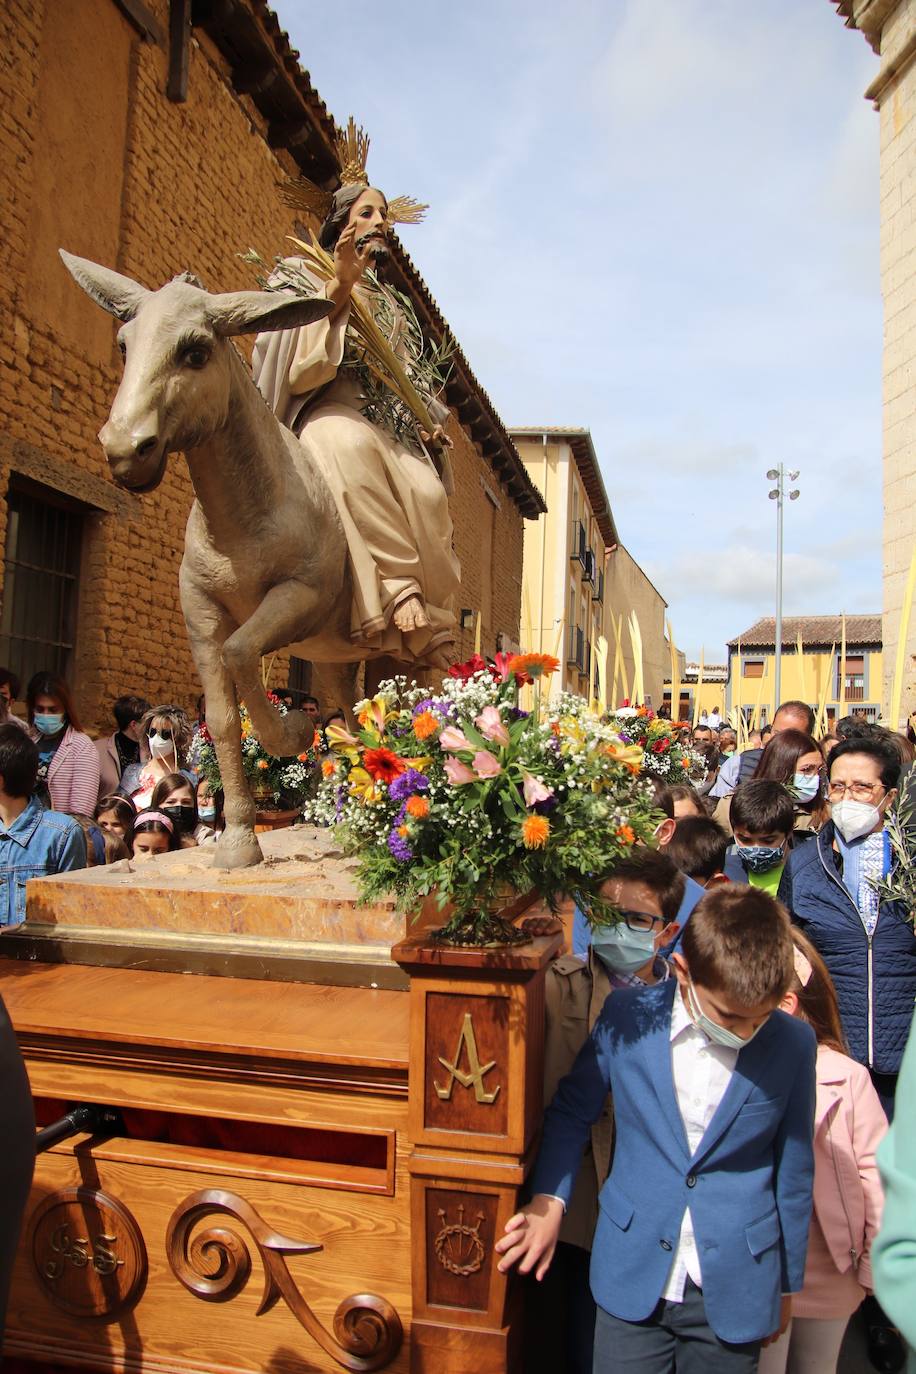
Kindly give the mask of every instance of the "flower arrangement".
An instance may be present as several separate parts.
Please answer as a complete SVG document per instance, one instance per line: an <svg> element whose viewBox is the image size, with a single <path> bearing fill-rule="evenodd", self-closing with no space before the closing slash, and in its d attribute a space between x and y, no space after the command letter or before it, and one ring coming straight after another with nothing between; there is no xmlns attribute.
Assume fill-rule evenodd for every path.
<svg viewBox="0 0 916 1374"><path fill-rule="evenodd" d="M642 751L641 771L654 779L668 783L689 783L703 778L707 770L706 760L689 744L689 727L661 719L651 709L644 706L634 707L625 703L615 711L608 713L606 719L624 743L636 746Z"/></svg>
<svg viewBox="0 0 916 1374"><path fill-rule="evenodd" d="M636 843L650 841L656 822L647 787L638 780L641 751L621 741L614 728L589 712L583 699L565 694L550 707L540 705L540 681L559 665L547 655L499 655L489 664L478 656L452 668L436 694L401 677L381 683L376 696L357 705L359 729L353 732L333 724L327 731L331 754L322 764L323 777L316 800L305 807L308 818L335 826L343 849L356 856L360 899L366 902L394 892L400 910L416 911L430 894L455 911L439 936L462 944L518 938L520 933L493 913L506 893L538 892L552 905L567 892L593 920L613 920L613 911L599 894L602 881L616 860ZM533 681L534 710L520 709L519 688Z"/></svg>
<svg viewBox="0 0 916 1374"><path fill-rule="evenodd" d="M266 752L255 735L247 708L242 702L239 707L241 728L241 752L244 772L254 799L267 809L299 807L308 795L310 783L319 758L315 743L295 757L278 758ZM189 766L208 782L212 792L223 788L215 746L207 727L204 723L195 733L189 753ZM288 709L273 692L268 692L268 698L279 713L285 715Z"/></svg>

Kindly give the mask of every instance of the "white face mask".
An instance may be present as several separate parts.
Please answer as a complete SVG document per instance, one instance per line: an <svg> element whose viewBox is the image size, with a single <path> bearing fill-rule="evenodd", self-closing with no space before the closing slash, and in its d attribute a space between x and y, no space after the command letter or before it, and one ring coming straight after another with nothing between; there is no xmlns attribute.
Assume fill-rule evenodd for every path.
<svg viewBox="0 0 916 1374"><path fill-rule="evenodd" d="M851 799L844 799L833 804L831 808L831 814L835 827L846 842L850 843L876 830L883 818L879 808L870 803L862 802Z"/></svg>
<svg viewBox="0 0 916 1374"><path fill-rule="evenodd" d="M152 757L156 758L160 758L168 756L174 753L174 744L172 738L167 738L153 731L148 737L149 750Z"/></svg>

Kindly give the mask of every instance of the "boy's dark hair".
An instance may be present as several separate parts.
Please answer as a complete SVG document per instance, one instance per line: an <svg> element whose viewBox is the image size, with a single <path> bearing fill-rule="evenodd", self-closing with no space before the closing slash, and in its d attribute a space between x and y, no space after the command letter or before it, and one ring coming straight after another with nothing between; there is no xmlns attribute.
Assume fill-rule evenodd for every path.
<svg viewBox="0 0 916 1374"><path fill-rule="evenodd" d="M125 694L116 699L113 705L113 714L119 731L123 731L136 721L140 720L149 708L149 703L144 698L131 694Z"/></svg>
<svg viewBox="0 0 916 1374"><path fill-rule="evenodd" d="M680 800L688 800L697 807L698 812L707 814L704 801L694 787L687 783L676 783L674 784L660 784L656 790L654 801L655 807L662 810L670 817L674 818L674 804Z"/></svg>
<svg viewBox="0 0 916 1374"><path fill-rule="evenodd" d="M21 685L19 677L9 669L4 667L0 667L0 687L9 685L12 699L15 700L19 698Z"/></svg>
<svg viewBox="0 0 916 1374"><path fill-rule="evenodd" d="M900 757L895 748L879 738L853 737L841 741L831 752L828 761L828 779L832 774L832 770L836 762L844 756L855 755L866 756L878 763L880 780L883 786L889 790L898 786L901 767Z"/></svg>
<svg viewBox="0 0 916 1374"><path fill-rule="evenodd" d="M705 881L722 872L729 842L728 838L717 822L710 818L694 817L685 817L678 820L673 837L665 847L665 853L680 871L693 879Z"/></svg>
<svg viewBox="0 0 916 1374"><path fill-rule="evenodd" d="M739 785L732 798L730 812L730 823L733 831L739 828L752 834L766 834L776 832L787 835L792 832L795 822L795 810L793 800L784 786L776 781L755 779Z"/></svg>
<svg viewBox="0 0 916 1374"><path fill-rule="evenodd" d="M8 796L19 798L30 796L35 788L39 763L39 754L37 746L17 724L7 723L0 726L0 776L4 791Z"/></svg>
<svg viewBox="0 0 916 1374"><path fill-rule="evenodd" d="M676 920L683 900L686 885L684 876L666 854L646 846L638 846L616 864L607 876L607 880L635 882L643 884L657 897L661 911L667 923Z"/></svg>
<svg viewBox="0 0 916 1374"><path fill-rule="evenodd" d="M656 780L653 791L652 802L654 808L663 812L671 820L674 816L674 800L672 788L668 785Z"/></svg>
<svg viewBox="0 0 916 1374"><path fill-rule="evenodd" d="M694 983L725 994L742 1007L755 1008L769 1002L778 1003L792 985L794 974L794 949L790 920L783 905L761 890L744 884L721 884L708 891L694 909L682 932L681 941L682 952Z"/></svg>

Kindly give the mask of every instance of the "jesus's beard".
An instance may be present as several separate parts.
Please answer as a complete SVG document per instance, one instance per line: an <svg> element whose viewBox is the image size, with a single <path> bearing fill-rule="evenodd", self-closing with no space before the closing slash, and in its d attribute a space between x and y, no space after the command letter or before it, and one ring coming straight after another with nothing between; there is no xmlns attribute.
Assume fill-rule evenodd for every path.
<svg viewBox="0 0 916 1374"><path fill-rule="evenodd" d="M391 251L384 237L374 234L365 236L356 242L357 249L361 250L365 245L369 245L369 250L373 260L373 268L377 269L390 259Z"/></svg>

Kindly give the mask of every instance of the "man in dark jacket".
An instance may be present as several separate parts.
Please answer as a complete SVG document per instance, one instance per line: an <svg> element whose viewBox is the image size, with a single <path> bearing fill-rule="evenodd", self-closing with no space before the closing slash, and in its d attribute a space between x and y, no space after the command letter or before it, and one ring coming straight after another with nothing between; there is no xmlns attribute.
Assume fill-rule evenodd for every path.
<svg viewBox="0 0 916 1374"><path fill-rule="evenodd" d="M789 854L778 895L821 954L833 979L850 1054L868 1068L888 1117L892 1118L896 1083L916 1001L916 936L908 911L898 902L879 903L872 882L887 875L891 864L890 844L885 828L886 813L895 796L901 763L895 750L878 739L851 738L838 744L830 755L828 791L832 816L814 839ZM871 1363L884 1374L901 1369L905 1358L900 1340L873 1298L865 1303Z"/></svg>

